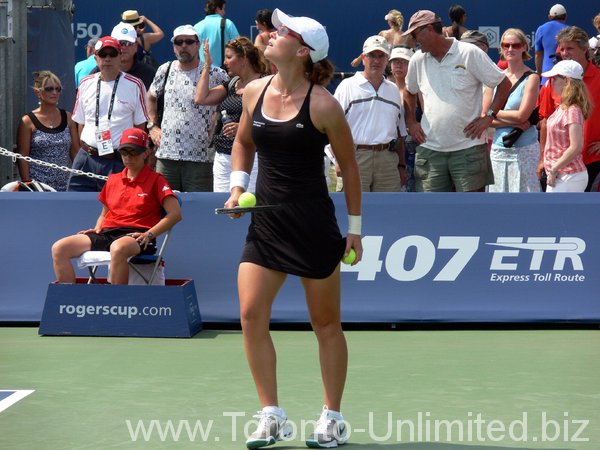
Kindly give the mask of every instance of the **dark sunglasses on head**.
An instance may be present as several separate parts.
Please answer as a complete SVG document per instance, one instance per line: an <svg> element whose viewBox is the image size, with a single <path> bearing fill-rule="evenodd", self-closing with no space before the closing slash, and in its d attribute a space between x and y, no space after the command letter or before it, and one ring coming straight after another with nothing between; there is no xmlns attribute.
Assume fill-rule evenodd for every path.
<svg viewBox="0 0 600 450"><path fill-rule="evenodd" d="M141 23L136 25L133 27L137 29L141 29L145 28L145 23Z"/></svg>
<svg viewBox="0 0 600 450"><path fill-rule="evenodd" d="M45 88L44 86L44 91L49 93L51 92L55 92L59 93L62 91L62 87L60 86L46 86Z"/></svg>
<svg viewBox="0 0 600 450"><path fill-rule="evenodd" d="M116 51L101 51L97 53L98 57L102 59L109 57L114 58L115 58L120 54Z"/></svg>
<svg viewBox="0 0 600 450"><path fill-rule="evenodd" d="M177 46L182 46L184 43L189 46L194 45L194 44L199 42L198 40L190 39L176 39L172 42Z"/></svg>
<svg viewBox="0 0 600 450"><path fill-rule="evenodd" d="M121 40L123 41L119 41L121 47L130 47L134 45L136 43L134 42L127 41Z"/></svg>

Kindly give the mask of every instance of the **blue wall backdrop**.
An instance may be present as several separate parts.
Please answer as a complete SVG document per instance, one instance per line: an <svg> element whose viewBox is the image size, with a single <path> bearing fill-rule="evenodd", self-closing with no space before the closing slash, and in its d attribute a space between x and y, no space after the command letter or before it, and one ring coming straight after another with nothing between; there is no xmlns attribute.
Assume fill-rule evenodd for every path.
<svg viewBox="0 0 600 450"><path fill-rule="evenodd" d="M343 266L342 281L343 304L342 317L345 322L377 322L388 323L422 321L498 322L573 321L600 322L600 242L598 238L600 194L430 194L368 193L363 196L363 261L354 267ZM0 193L3 268L0 272L0 321L39 321L49 283L54 280L50 251L52 243L59 238L90 227L99 215L100 205L95 194L73 193L23 193ZM184 220L176 226L166 252L166 278L194 279L202 320L209 322L239 321L236 280L237 268L250 217L234 220L214 214L214 208L223 205L227 194L182 193ZM303 290L297 277L289 277L273 309L273 320L280 322L308 322ZM346 211L342 194L332 194L341 230L347 230Z"/></svg>
<svg viewBox="0 0 600 450"><path fill-rule="evenodd" d="M502 32L509 27L521 28L527 35L532 36L538 26L547 20L548 11L556 1L539 1L505 0L501 2L492 2L472 0L450 1L430 0L426 2L395 2L380 0L347 0L330 2L294 0L275 1L269 0L253 1L227 0L227 16L234 21L241 34L255 37L254 19L257 9L278 7L288 14L313 17L327 27L331 44L330 57L339 71L351 71L350 61L361 52L362 44L367 37L389 27L383 17L392 8L399 9L405 17L405 30L412 14L419 9L431 9L441 16L445 24L449 24L447 12L451 4L459 3L466 9L468 16L466 27L472 29L482 29L492 40L492 46L497 47ZM115 0L104 0L100 6L97 2L77 1L73 27L75 39L76 60L83 59L85 45L90 36L109 34L120 18L120 13L126 9L135 9L159 25L165 32L165 38L153 48L160 62L173 58L170 40L172 31L176 26L187 23L194 24L204 17L204 0L177 0L170 2L159 0L130 0L126 2ZM600 9L594 2L566 0L561 2L568 11L568 23L582 27L591 35L596 34L591 21ZM493 47L489 55L496 60L498 56L497 50Z"/></svg>

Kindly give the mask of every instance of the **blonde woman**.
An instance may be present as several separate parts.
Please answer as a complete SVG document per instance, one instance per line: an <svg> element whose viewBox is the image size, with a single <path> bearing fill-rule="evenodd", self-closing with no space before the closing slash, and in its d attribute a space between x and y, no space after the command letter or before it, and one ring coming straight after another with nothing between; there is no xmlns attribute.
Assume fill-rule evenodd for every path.
<svg viewBox="0 0 600 450"><path fill-rule="evenodd" d="M415 42L411 35L402 36L402 29L404 21L402 13L398 10L392 9L384 17L389 26L389 29L380 31L377 35L384 37L389 43L391 47L402 45L411 48L415 48ZM352 67L358 67L362 61L361 55L360 55L351 62Z"/></svg>
<svg viewBox="0 0 600 450"><path fill-rule="evenodd" d="M531 59L529 52L529 43L523 31L515 28L510 28L503 33L501 40L501 59L507 61L508 67L503 71L512 84L511 91L504 107L498 113L496 118L492 123L495 132L490 155L495 182L487 188L489 192L539 192L541 188L536 172L537 165L540 157L540 149L536 127L530 123L530 117L535 108L539 92L540 77L525 65L525 61ZM491 102L492 94L492 89L486 89L485 102Z"/></svg>
<svg viewBox="0 0 600 450"><path fill-rule="evenodd" d="M584 192L588 182L588 174L582 158L583 138L583 123L590 115L591 107L586 86L583 82L583 67L574 60L564 60L557 63L550 71L542 73L543 77L552 78L555 94L561 98L560 105L547 120L547 138L544 153L544 167L547 174L547 187L546 192Z"/></svg>
<svg viewBox="0 0 600 450"><path fill-rule="evenodd" d="M71 113L59 108L58 103L62 89L62 82L53 72L46 70L34 73L34 84L33 89L39 100L39 107L28 113L22 117L17 130L17 140L18 152L25 156L62 166L71 167L72 161L79 149L79 137L76 125L71 118ZM18 164L19 173L22 181L29 181L33 180L44 183L59 191L66 191L69 173L38 164L30 164L26 161L19 159Z"/></svg>

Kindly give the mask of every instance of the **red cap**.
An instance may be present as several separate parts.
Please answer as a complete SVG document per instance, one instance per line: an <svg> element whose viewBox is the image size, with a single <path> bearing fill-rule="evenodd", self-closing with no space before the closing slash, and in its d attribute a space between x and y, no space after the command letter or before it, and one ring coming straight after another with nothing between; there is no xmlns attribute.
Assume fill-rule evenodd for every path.
<svg viewBox="0 0 600 450"><path fill-rule="evenodd" d="M135 150L139 153L143 153L147 149L148 143L148 134L144 130L137 128L129 128L123 132L118 150L121 150L126 148Z"/></svg>
<svg viewBox="0 0 600 450"><path fill-rule="evenodd" d="M102 49L111 47L115 49L120 53L121 51L121 46L118 40L110 36L105 36L98 39L94 47L96 55Z"/></svg>

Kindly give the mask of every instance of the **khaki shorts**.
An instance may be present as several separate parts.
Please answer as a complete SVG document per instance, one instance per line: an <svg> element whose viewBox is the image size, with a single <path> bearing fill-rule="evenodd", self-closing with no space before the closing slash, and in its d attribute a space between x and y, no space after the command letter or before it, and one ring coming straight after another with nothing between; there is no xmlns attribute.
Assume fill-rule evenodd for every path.
<svg viewBox="0 0 600 450"><path fill-rule="evenodd" d="M489 152L486 143L465 149L451 152L438 152L419 145L416 150L415 169L416 190L420 192L450 192L454 190L458 192L477 191L494 182Z"/></svg>

